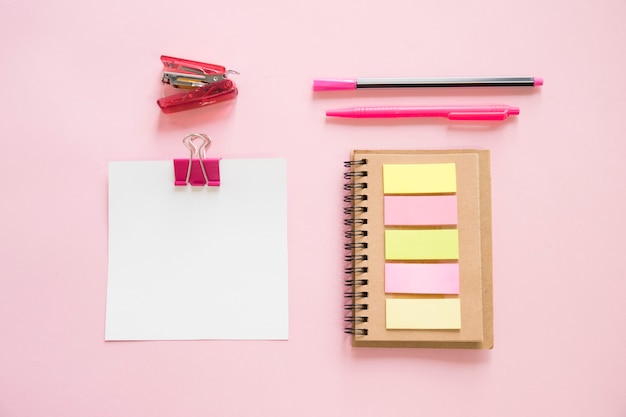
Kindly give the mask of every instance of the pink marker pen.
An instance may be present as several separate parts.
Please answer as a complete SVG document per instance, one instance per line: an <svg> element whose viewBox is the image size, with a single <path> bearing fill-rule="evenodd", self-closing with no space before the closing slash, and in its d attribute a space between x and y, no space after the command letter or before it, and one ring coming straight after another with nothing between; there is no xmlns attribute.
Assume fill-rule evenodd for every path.
<svg viewBox="0 0 626 417"><path fill-rule="evenodd" d="M314 91L352 90L366 88L419 88L442 87L535 87L543 85L543 79L538 77L522 76L516 76L512 77L448 77L426 78L362 78L340 79L328 79L314 80L313 87Z"/></svg>

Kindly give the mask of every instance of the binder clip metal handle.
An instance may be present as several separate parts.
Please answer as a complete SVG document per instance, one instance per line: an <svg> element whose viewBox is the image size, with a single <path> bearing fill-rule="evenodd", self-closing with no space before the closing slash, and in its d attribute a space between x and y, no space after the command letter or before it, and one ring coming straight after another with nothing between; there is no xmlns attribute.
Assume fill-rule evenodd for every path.
<svg viewBox="0 0 626 417"><path fill-rule="evenodd" d="M182 141L190 151L189 159L174 159L175 186L182 186L190 185L195 186L201 186L205 185L212 186L220 186L220 181L219 162L221 158L205 158L206 151L212 140L205 134L196 133L186 136ZM198 144L194 143L197 139L201 142Z"/></svg>
<svg viewBox="0 0 626 417"><path fill-rule="evenodd" d="M235 98L239 93L233 81L228 78L228 74L239 74L235 71L228 70L223 66L165 56L160 56L163 64L162 82L184 91L157 99L157 103L163 112L167 114L197 108Z"/></svg>

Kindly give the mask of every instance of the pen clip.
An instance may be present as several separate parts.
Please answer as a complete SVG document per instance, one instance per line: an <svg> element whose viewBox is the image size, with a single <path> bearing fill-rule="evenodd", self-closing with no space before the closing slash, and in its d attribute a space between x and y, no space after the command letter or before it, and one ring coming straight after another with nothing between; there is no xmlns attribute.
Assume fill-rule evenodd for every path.
<svg viewBox="0 0 626 417"><path fill-rule="evenodd" d="M503 110L504 111L472 112L452 112L448 114L448 120L467 120L478 121L482 120L487 121L491 120L495 121L499 121L504 120L509 117L509 111Z"/></svg>

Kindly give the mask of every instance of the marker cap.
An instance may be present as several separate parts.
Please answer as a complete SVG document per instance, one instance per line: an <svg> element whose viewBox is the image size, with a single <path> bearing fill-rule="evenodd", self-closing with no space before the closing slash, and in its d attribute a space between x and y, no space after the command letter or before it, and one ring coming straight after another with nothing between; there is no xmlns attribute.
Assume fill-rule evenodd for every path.
<svg viewBox="0 0 626 417"><path fill-rule="evenodd" d="M313 91L325 91L348 90L353 90L357 88L356 79L325 79L323 80L314 80L313 87Z"/></svg>

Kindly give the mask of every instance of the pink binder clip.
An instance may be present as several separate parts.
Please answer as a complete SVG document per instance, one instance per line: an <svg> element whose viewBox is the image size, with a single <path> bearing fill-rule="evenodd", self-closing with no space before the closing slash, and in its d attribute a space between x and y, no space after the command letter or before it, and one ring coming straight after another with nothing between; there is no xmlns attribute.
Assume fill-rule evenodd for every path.
<svg viewBox="0 0 626 417"><path fill-rule="evenodd" d="M182 186L190 185L195 186L201 186L205 185L212 186L220 186L220 181L219 162L221 158L205 158L206 148L210 145L211 141L208 135L195 133L187 136L182 141L190 151L190 155L189 159L174 159L175 186ZM193 142L197 139L201 141L199 146Z"/></svg>
<svg viewBox="0 0 626 417"><path fill-rule="evenodd" d="M239 74L235 71L229 70L222 66L166 56L160 56L163 64L162 83L171 85L175 88L183 90L183 92L163 97L157 100L158 105L164 113L171 113L200 107L236 98L238 91L233 81L227 78L228 74Z"/></svg>

